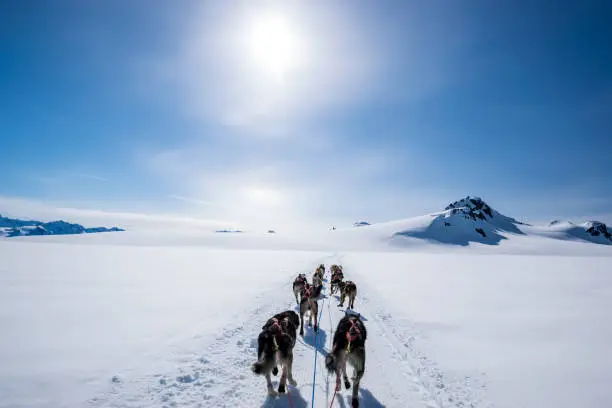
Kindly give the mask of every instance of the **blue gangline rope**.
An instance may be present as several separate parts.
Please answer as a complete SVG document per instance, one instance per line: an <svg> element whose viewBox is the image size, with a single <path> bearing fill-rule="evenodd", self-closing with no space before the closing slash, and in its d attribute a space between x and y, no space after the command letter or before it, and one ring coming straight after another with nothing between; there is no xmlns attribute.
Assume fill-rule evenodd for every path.
<svg viewBox="0 0 612 408"><path fill-rule="evenodd" d="M319 317L317 321L318 329L315 333L315 349L314 364L313 379L312 396L311 407L315 408L314 407L315 386L316 384L316 372L318 356L318 335L320 328L321 324L321 319L323 311L323 306L325 302L325 294L327 285L323 286L324 297L322 303Z"/></svg>

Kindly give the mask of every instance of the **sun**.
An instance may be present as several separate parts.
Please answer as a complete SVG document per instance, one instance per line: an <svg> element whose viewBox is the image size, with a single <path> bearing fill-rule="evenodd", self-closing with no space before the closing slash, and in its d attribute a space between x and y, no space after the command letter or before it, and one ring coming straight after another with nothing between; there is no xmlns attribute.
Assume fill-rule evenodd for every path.
<svg viewBox="0 0 612 408"><path fill-rule="evenodd" d="M300 42L296 31L292 26L287 16L279 13L269 13L254 16L247 32L248 51L255 67L264 73L275 77L280 80L298 65Z"/></svg>

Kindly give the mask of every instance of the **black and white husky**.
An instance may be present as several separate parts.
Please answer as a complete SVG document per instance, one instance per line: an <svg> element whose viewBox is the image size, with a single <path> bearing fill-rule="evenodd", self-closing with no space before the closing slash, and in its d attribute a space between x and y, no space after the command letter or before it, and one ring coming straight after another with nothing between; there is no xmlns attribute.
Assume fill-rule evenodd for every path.
<svg viewBox="0 0 612 408"><path fill-rule="evenodd" d="M308 284L307 280L306 275L301 273L296 278L293 283L292 288L294 296L295 296L296 302L299 306L299 300L298 296L302 291L304 287Z"/></svg>
<svg viewBox="0 0 612 408"><path fill-rule="evenodd" d="M346 361L354 368L352 380L353 384L352 399L352 407L355 408L359 407L358 393L360 381L365 371L365 359L366 355L365 342L367 335L365 326L361 320L359 315L347 314L340 321L334 334L332 351L328 355L325 360L326 367L332 373L336 373L336 391L339 391L341 387L341 378L343 378L345 387L349 389L351 385L346 372Z"/></svg>
<svg viewBox="0 0 612 408"><path fill-rule="evenodd" d="M343 306L345 299L349 298L348 299L347 309L354 309L354 302L357 292L356 284L351 281L343 281L345 282L340 282L339 287L341 296L340 297L340 301L339 306Z"/></svg>
<svg viewBox="0 0 612 408"><path fill-rule="evenodd" d="M308 322L308 326L312 326L312 319L314 316L314 330L317 331L318 329L318 304L317 297L319 292L320 294L321 287L317 288L318 293L315 292L315 288L307 284L306 284L304 288L301 293L301 298L299 306L300 314L300 331L299 333L302 337L304 334L304 317L307 312L309 312Z"/></svg>
<svg viewBox="0 0 612 408"><path fill-rule="evenodd" d="M344 277L343 273L341 269L338 269L336 272L332 273L332 274L330 282L330 289L332 294L333 294L338 290L340 289L340 286L344 278Z"/></svg>
<svg viewBox="0 0 612 408"><path fill-rule="evenodd" d="M297 328L299 325L299 317L296 312L289 310L278 314L268 320L263 327L258 339L258 361L252 365L252 371L258 375L264 374L266 378L268 394L274 396L286 392L286 381L295 387L297 383L292 377L293 349L295 344ZM282 372L280 382L278 388L278 394L274 389L271 380L270 374L277 375L278 371L277 365L281 366Z"/></svg>

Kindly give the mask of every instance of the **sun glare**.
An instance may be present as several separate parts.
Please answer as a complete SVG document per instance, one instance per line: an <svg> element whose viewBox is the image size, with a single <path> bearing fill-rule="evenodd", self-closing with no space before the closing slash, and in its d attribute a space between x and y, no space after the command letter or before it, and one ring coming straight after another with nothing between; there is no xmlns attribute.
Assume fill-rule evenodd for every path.
<svg viewBox="0 0 612 408"><path fill-rule="evenodd" d="M282 196L280 192L274 189L258 187L247 188L245 192L246 194L246 199L252 204L263 206L276 206L282 203Z"/></svg>
<svg viewBox="0 0 612 408"><path fill-rule="evenodd" d="M249 30L247 32L250 55L256 67L266 73L274 76L278 79L280 79L296 66L298 57L298 37L286 17L280 14L268 14L258 16L254 18Z"/></svg>

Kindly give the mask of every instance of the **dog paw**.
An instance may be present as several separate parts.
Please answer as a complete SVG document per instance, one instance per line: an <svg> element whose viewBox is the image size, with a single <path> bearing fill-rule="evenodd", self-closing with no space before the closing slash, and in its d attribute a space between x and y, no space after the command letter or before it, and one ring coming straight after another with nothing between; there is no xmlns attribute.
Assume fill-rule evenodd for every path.
<svg viewBox="0 0 612 408"><path fill-rule="evenodd" d="M281 394L286 392L286 386L284 384L280 384L278 388L278 393Z"/></svg>
<svg viewBox="0 0 612 408"><path fill-rule="evenodd" d="M352 405L351 403L352 408L358 408L359 406L359 402L357 398L353 398L352 401Z"/></svg>
<svg viewBox="0 0 612 408"><path fill-rule="evenodd" d="M277 376L278 372L278 368L276 367L274 367L272 371L272 374L275 376Z"/></svg>
<svg viewBox="0 0 612 408"><path fill-rule="evenodd" d="M289 384L295 387L296 385L297 387L297 380L296 382L293 378L289 378L288 380Z"/></svg>
<svg viewBox="0 0 612 408"><path fill-rule="evenodd" d="M304 335L304 333L302 329L299 333L299 335L303 337Z"/></svg>
<svg viewBox="0 0 612 408"><path fill-rule="evenodd" d="M268 395L272 397L274 397L278 396L278 394L273 388L269 388L268 391Z"/></svg>

